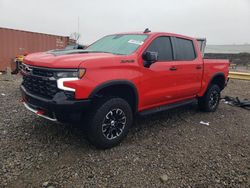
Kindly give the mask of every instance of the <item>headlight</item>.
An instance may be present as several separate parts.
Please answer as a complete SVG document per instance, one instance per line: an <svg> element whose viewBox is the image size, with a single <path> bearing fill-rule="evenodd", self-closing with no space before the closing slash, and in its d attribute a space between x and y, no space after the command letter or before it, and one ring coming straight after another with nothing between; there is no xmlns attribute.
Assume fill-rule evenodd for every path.
<svg viewBox="0 0 250 188"><path fill-rule="evenodd" d="M78 72L72 72L74 71L70 72L58 72L56 73L56 77L61 78L69 78L78 77Z"/></svg>
<svg viewBox="0 0 250 188"><path fill-rule="evenodd" d="M78 78L82 78L85 74L86 73L86 69L79 69L78 72Z"/></svg>
<svg viewBox="0 0 250 188"><path fill-rule="evenodd" d="M70 71L56 72L55 75L58 79L57 80L57 87L60 89L67 91L71 91L75 92L75 89L70 87L64 86L64 82L73 81L79 80L80 79L85 75L86 71L86 69L79 69L76 71Z"/></svg>
<svg viewBox="0 0 250 188"><path fill-rule="evenodd" d="M57 78L82 78L84 75L86 71L85 69L78 69L77 71L73 71L57 72L55 73Z"/></svg>

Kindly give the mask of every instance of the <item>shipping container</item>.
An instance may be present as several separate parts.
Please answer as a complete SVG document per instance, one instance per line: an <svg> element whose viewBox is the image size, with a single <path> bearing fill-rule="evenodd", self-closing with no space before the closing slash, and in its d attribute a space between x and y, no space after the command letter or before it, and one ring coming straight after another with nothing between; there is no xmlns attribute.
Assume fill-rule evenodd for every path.
<svg viewBox="0 0 250 188"><path fill-rule="evenodd" d="M6 71L7 67L10 67L12 71L15 70L16 66L14 62L15 57L22 54L27 53L39 52L46 51L54 49L60 49L65 48L65 47L69 42L69 37L65 36L60 36L48 34L34 32L18 30L6 28L1 28L0 26L0 71Z"/></svg>

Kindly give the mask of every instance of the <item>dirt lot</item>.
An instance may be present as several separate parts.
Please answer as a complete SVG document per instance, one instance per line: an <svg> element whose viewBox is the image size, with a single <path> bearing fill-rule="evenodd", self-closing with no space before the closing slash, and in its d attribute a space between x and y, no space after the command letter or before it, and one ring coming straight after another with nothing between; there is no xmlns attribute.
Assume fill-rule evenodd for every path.
<svg viewBox="0 0 250 188"><path fill-rule="evenodd" d="M97 150L86 141L81 130L75 126L67 127L39 118L25 109L20 102L19 85L21 81L18 77L10 81L5 81L5 76L0 76L0 161L0 187L47 187L51 185L55 187L190 187L250 187L250 115L249 111L222 103L216 113L203 113L198 111L195 104L143 118L137 118L135 125L123 143L119 146L105 151ZM250 82L232 80L227 88L223 91L223 95L237 96L241 98L250 98ZM209 126L199 124L200 120L210 122ZM165 174L165 181L160 179Z"/></svg>

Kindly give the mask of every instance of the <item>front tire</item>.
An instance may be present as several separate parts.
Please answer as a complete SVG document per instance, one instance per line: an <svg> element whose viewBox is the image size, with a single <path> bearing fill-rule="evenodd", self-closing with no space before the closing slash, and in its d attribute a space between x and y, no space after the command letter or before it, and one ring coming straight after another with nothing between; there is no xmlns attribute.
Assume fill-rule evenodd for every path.
<svg viewBox="0 0 250 188"><path fill-rule="evenodd" d="M215 112L218 107L220 99L220 91L221 91L218 85L214 84L209 86L206 92L202 97L198 99L198 103L199 107L202 111L211 112Z"/></svg>
<svg viewBox="0 0 250 188"><path fill-rule="evenodd" d="M133 122L133 115L132 110L130 106L127 101L121 98L107 98L109 99L104 99L98 102L94 107L92 111L95 111L90 116L87 133L89 141L96 147L101 149L105 149L113 147L120 143L127 135L130 128Z"/></svg>

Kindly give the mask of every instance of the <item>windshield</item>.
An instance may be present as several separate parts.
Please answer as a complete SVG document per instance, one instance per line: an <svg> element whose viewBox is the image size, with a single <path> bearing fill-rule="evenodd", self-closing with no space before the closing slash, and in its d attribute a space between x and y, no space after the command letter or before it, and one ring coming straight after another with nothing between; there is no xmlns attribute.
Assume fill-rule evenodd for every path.
<svg viewBox="0 0 250 188"><path fill-rule="evenodd" d="M75 49L75 45L67 45L65 48L65 50L70 50Z"/></svg>
<svg viewBox="0 0 250 188"><path fill-rule="evenodd" d="M102 38L91 45L87 48L84 50L95 51L110 53L123 55L127 55L131 54L137 50L144 42L148 35L134 34L120 34L116 35L110 35Z"/></svg>

